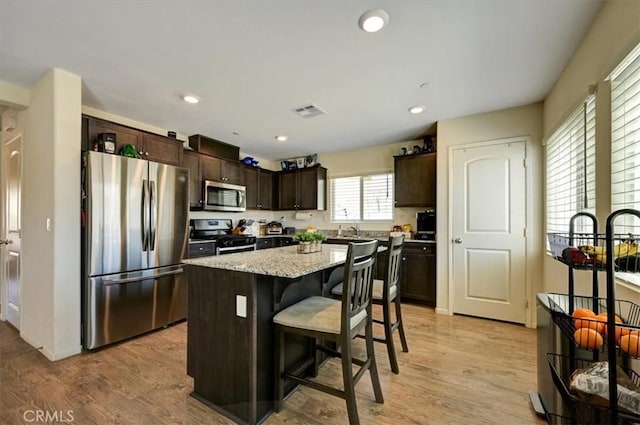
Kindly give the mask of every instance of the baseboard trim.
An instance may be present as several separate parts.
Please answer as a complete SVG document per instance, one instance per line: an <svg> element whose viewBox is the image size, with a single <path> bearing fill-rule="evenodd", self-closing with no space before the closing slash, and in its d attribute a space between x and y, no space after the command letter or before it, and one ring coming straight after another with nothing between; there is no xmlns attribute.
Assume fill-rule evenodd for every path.
<svg viewBox="0 0 640 425"><path fill-rule="evenodd" d="M437 314L450 315L449 310L444 308L436 308L435 311Z"/></svg>
<svg viewBox="0 0 640 425"><path fill-rule="evenodd" d="M45 347L35 338L32 337L21 330L20 333L20 337L36 349L50 361L55 361L59 360L78 354L82 352L82 347L78 346L59 353L56 353Z"/></svg>

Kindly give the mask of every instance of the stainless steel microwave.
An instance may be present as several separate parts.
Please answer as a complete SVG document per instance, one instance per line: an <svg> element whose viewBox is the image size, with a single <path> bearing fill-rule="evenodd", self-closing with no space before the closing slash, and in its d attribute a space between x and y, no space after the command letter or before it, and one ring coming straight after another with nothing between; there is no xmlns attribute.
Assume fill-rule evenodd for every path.
<svg viewBox="0 0 640 425"><path fill-rule="evenodd" d="M246 187L232 184L215 181L205 180L203 183L203 206L204 210L215 211L227 211L234 212L246 210Z"/></svg>

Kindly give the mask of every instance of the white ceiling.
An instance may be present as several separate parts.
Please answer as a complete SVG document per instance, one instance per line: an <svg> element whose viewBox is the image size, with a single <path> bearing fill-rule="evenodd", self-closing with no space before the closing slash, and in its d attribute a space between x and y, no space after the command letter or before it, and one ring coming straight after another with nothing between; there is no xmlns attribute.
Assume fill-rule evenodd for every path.
<svg viewBox="0 0 640 425"><path fill-rule="evenodd" d="M183 134L202 134L237 145L244 151L272 160L314 153L332 152L414 139L439 120L533 103L544 99L602 5L602 0L381 0L375 1L283 0L201 1L0 0L0 80L28 88L54 66L82 76L84 105ZM389 23L380 33L368 34L357 28L358 18L364 11L380 8L389 12ZM328 114L308 119L300 118L289 109L310 103L320 106ZM195 93L203 99L199 105L188 105L179 98L183 93ZM411 115L406 110L417 103L427 106L425 114ZM274 141L278 133L290 136L286 143Z"/></svg>

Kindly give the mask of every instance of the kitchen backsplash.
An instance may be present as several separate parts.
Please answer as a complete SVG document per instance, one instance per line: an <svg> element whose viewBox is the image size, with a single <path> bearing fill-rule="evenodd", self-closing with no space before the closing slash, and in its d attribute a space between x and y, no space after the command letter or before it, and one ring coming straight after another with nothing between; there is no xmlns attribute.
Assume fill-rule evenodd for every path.
<svg viewBox="0 0 640 425"><path fill-rule="evenodd" d="M305 216L306 220L296 219L296 211L276 211L249 210L239 213L200 211L190 211L190 218L209 218L232 219L234 225L241 219L252 219L256 221L264 219L267 223L274 220L281 221L284 227L295 227L298 232L312 226L330 236L335 236L340 225L344 235L351 235L354 231L350 228L356 223L350 222L331 223L330 218L330 211L305 211L297 217ZM410 224L414 231L416 227L416 212L425 210L421 208L394 208L394 222L358 222L361 231L364 236L377 237L387 237L394 225Z"/></svg>

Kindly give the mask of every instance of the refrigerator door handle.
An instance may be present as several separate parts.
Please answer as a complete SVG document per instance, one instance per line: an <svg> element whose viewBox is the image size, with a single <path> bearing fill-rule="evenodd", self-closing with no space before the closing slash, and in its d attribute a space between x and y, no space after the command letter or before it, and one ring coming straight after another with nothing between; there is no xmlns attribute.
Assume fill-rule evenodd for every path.
<svg viewBox="0 0 640 425"><path fill-rule="evenodd" d="M178 268L172 270L151 275L143 276L138 276L126 278L112 279L106 279L102 281L103 285L112 285L129 283L149 279L156 279L172 275L180 274L184 272L184 268Z"/></svg>
<svg viewBox="0 0 640 425"><path fill-rule="evenodd" d="M143 180L142 189L143 189L142 194L142 250L145 252L149 250L149 211L149 188L147 180Z"/></svg>
<svg viewBox="0 0 640 425"><path fill-rule="evenodd" d="M155 245L157 226L157 209L156 188L155 181L149 181L150 191L150 232L149 251L155 250Z"/></svg>

